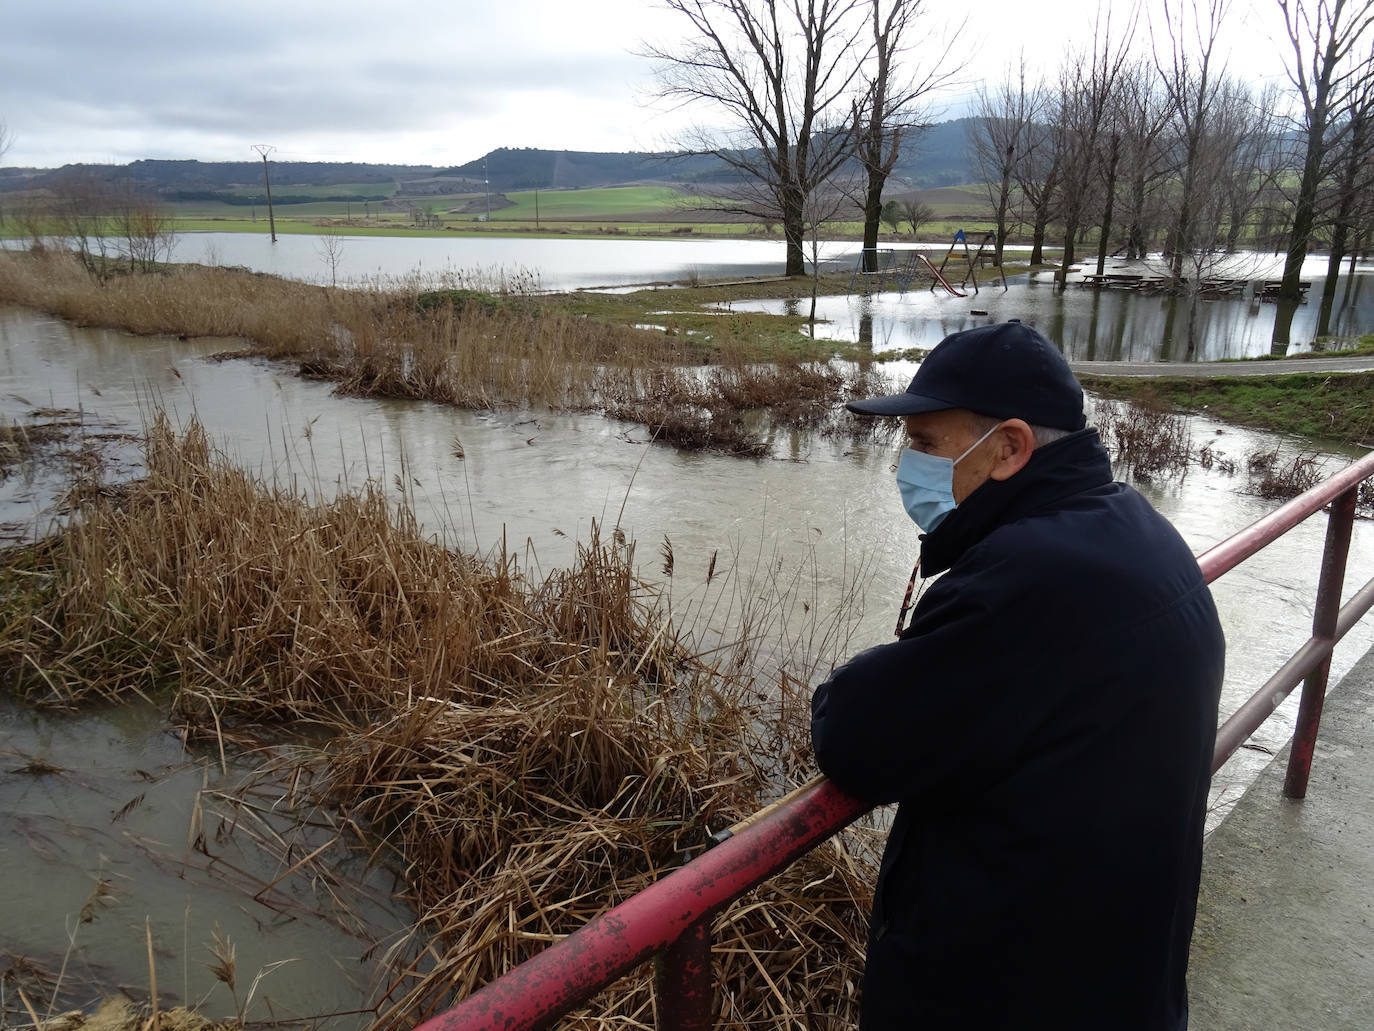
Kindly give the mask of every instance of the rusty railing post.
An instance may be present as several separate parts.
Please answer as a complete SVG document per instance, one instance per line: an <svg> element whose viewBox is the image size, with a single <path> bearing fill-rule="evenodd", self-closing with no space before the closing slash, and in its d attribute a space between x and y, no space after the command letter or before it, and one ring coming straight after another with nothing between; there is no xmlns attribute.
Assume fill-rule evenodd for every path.
<svg viewBox="0 0 1374 1031"><path fill-rule="evenodd" d="M654 972L658 1031L708 1031L713 1027L714 979L711 961L712 927L714 913L708 913L686 928L679 938L655 957Z"/></svg>
<svg viewBox="0 0 1374 1031"><path fill-rule="evenodd" d="M1335 637L1357 498L1358 484L1341 493L1333 502L1329 518L1313 620L1313 637L1332 642ZM1283 790L1286 797L1299 800L1305 797L1332 659L1329 653L1304 681Z"/></svg>

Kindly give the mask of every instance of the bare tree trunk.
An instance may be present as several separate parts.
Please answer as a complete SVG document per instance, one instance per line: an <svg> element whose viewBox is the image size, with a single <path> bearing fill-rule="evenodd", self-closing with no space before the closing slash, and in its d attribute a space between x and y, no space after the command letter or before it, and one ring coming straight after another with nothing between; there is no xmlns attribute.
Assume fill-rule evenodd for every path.
<svg viewBox="0 0 1374 1031"><path fill-rule="evenodd" d="M1101 227L1096 271L1098 275L1103 274L1110 241L1118 164L1120 157L1120 135L1114 132L1111 137L1108 161L1105 170L1105 203Z"/></svg>
<svg viewBox="0 0 1374 1031"><path fill-rule="evenodd" d="M876 272L878 267L877 260L877 247L882 209L882 193L884 182L870 175L864 198L863 260L865 272Z"/></svg>

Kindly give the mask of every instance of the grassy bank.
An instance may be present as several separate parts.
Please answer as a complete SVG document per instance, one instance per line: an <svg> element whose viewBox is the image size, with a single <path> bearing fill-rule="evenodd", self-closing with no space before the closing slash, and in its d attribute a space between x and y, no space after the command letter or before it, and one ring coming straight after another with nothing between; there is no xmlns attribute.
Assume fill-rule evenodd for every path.
<svg viewBox="0 0 1374 1031"><path fill-rule="evenodd" d="M1204 378L1171 377L1080 377L1085 388L1101 395L1155 406L1166 405L1184 411L1203 412L1210 418L1259 429L1308 437L1316 441L1333 441L1344 445L1369 446L1374 443L1374 373L1344 373L1333 375L1309 374Z"/></svg>
<svg viewBox="0 0 1374 1031"><path fill-rule="evenodd" d="M840 414L840 402L858 392L883 392L888 385L868 366L841 373L813 359L829 358L832 346L801 336L798 317L706 311L691 303L679 315L654 314L658 329L641 328L633 322L663 298L653 292L630 301L533 296L522 278L490 284L480 274L454 273L437 282L382 281L367 288L339 290L233 269L178 264L154 272L92 277L67 253L0 254L0 300L38 308L82 325L108 326L133 332L235 338L230 352L295 363L302 373L335 381L341 394L431 401L472 409L531 405L602 413L643 424L662 442L756 456L768 451L771 434L781 429L828 426L863 433L865 426Z"/></svg>
<svg viewBox="0 0 1374 1031"><path fill-rule="evenodd" d="M591 534L572 565L534 578L509 555L456 554L420 536L408 505L392 503L381 484L317 507L241 472L213 453L196 427L180 438L158 423L147 442L147 479L116 491L90 492L66 530L33 546L0 551L0 686L32 704L72 707L139 697L161 703L188 734L224 748L249 739L292 742L281 777L302 820L317 818L319 805L338 813L353 843L400 872L403 895L420 916L406 943L390 950L391 978L373 1027L402 1031L664 874L704 845L707 832L729 825L809 776L809 705L798 691L831 656L776 639L784 613L755 600L730 621L749 629L724 642L693 637L696 613L778 593L736 579L727 566L668 576L668 591L651 590L634 572L634 546L616 530ZM804 1026L818 1013L852 1026L873 867L862 837L846 837L816 851L717 918L715 963L726 1021L735 1026ZM572 1026L640 1025L652 1010L648 970L602 995ZM787 664L766 666L754 650L763 641L782 644ZM329 876L308 863L303 876Z"/></svg>

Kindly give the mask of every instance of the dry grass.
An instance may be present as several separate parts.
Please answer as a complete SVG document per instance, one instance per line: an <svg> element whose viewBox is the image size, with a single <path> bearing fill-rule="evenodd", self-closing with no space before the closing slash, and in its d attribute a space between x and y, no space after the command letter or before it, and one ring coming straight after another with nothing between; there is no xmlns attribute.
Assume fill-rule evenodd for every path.
<svg viewBox="0 0 1374 1031"><path fill-rule="evenodd" d="M39 254L0 254L0 299L39 308L79 324L110 326L133 332L239 338L243 346L224 355L255 355L295 363L303 374L337 381L340 394L433 401L476 410L523 404L603 413L649 425L659 440L682 446L756 455L766 452L771 428L818 426L849 396L855 379L822 364L789 362L767 370L747 364L744 356L756 350L721 329L707 351L692 338L599 321L536 297L491 295L464 289L434 291L418 280L390 281L356 289L336 290L239 270L179 264L153 274L128 274L104 282L91 277L71 255L51 251ZM716 362L703 373L702 361Z"/></svg>
<svg viewBox="0 0 1374 1031"><path fill-rule="evenodd" d="M1317 485L1322 480L1322 471L1318 456L1314 453L1305 451L1295 455L1286 462L1280 458L1278 446L1267 449L1258 449L1247 456L1247 469L1251 479L1245 492L1266 499L1287 500L1296 497Z"/></svg>
<svg viewBox="0 0 1374 1031"><path fill-rule="evenodd" d="M1184 474L1191 462L1198 458L1193 452L1191 431L1188 418L1141 398L1134 403L1100 402L1096 411L1094 422L1108 451L1130 476L1145 480L1157 477ZM1210 452L1204 452L1200 459L1206 465L1214 459Z"/></svg>
<svg viewBox="0 0 1374 1031"><path fill-rule="evenodd" d="M33 421L19 422L0 421L0 482L4 482L20 464L33 458L49 446L64 442L79 432L82 423L77 412L53 412L51 417Z"/></svg>
<svg viewBox="0 0 1374 1031"><path fill-rule="evenodd" d="M301 808L326 802L376 862L397 865L419 923L389 954L391 976L374 1026L399 1031L531 955L666 872L703 845L707 834L744 816L810 775L806 670L786 665L766 673L747 644L764 636L758 611L734 614L741 638L708 658L681 620L634 573L633 544L593 532L570 567L533 580L505 552L485 559L453 553L419 535L412 515L374 486L319 507L257 481L213 455L197 427L179 439L161 422L149 434L147 479L118 496L92 495L64 533L34 546L0 552L0 681L32 703L68 706L134 694L166 700L194 734L222 742L232 729L295 740L281 773L301 788ZM736 1025L824 1026L854 1023L873 866L862 831L825 845L718 918L715 961L723 1018ZM648 1025L652 1009L647 968L606 993L571 1026ZM846 644L793 628L783 634L817 652ZM731 590L713 567L714 589ZM775 599L798 589L782 582Z"/></svg>

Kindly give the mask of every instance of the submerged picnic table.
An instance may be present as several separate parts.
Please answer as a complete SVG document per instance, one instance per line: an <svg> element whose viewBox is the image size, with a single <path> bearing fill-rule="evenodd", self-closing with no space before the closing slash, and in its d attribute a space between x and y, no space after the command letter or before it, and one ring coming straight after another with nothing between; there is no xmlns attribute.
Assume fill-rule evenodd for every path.
<svg viewBox="0 0 1374 1031"><path fill-rule="evenodd" d="M1119 288L1128 289L1161 289L1169 286L1173 280L1165 276L1124 273L1115 273L1097 274L1085 273L1079 283L1080 286Z"/></svg>
<svg viewBox="0 0 1374 1031"><path fill-rule="evenodd" d="M1257 287L1256 295L1262 299L1271 299L1277 296L1282 286L1282 279L1277 280L1265 280ZM1305 294L1311 286L1311 281L1299 281L1298 286L1300 295Z"/></svg>

